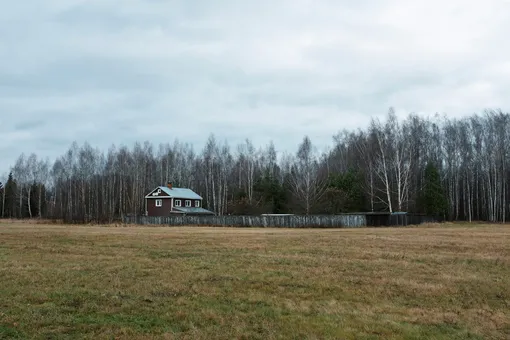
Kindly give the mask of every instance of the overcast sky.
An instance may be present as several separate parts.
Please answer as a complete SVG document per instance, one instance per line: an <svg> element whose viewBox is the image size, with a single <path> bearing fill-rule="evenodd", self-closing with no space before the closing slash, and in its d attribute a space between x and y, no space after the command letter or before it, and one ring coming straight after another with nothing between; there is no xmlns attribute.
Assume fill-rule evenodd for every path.
<svg viewBox="0 0 510 340"><path fill-rule="evenodd" d="M273 140L279 150L293 151L306 133L318 147L331 143L332 136L340 130L367 126L371 117L384 116L391 105L400 114L412 112L428 115L438 112L456 116L469 115L487 108L510 109L510 2L503 0L398 1L394 0L264 0L252 1L230 0L122 0L25 0L21 1L1 1L0 30L0 173L8 169L20 153L32 153L52 159L67 150L73 140L85 141L106 150L111 143L132 145L133 141L172 142L175 138L194 144L199 152L210 132L234 144L247 137L260 146Z"/></svg>

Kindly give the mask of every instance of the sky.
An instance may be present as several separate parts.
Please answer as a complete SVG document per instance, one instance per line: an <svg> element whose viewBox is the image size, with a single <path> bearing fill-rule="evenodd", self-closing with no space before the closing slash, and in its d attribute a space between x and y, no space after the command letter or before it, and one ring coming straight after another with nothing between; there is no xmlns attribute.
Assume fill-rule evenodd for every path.
<svg viewBox="0 0 510 340"><path fill-rule="evenodd" d="M228 0L122 0L36 0L14 1L0 0L0 137L1 173L6 172L21 153L37 155L52 160L66 151L74 140L107 150L111 144L131 146L135 141L150 141L155 145L176 140L191 143L199 153L210 133L234 146L248 137L256 146L265 146L272 140L279 151L293 152L307 134L319 149L332 144L332 136L341 130L367 127L371 118L384 118L391 106L401 118L412 112L425 116L437 113L460 117L491 108L510 109L510 43L510 1L504 0L425 0L314 0L266 0L250 1Z"/></svg>

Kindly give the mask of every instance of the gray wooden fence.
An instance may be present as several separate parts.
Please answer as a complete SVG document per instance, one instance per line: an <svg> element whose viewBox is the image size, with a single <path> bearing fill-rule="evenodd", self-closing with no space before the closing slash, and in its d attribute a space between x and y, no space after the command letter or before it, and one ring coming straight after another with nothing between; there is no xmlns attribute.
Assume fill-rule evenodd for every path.
<svg viewBox="0 0 510 340"><path fill-rule="evenodd" d="M174 216L166 217L144 216L123 216L123 223L127 224L150 225L189 226L212 226L235 227L270 227L293 228L350 228L363 227L367 225L366 216L363 214L347 214L345 215L310 215L306 216L298 215L276 216L241 216L237 215L215 216Z"/></svg>

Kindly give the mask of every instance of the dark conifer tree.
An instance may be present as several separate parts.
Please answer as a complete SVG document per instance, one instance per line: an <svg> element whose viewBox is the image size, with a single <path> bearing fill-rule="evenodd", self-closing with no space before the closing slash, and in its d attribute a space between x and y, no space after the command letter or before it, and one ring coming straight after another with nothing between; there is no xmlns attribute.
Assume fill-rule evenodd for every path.
<svg viewBox="0 0 510 340"><path fill-rule="evenodd" d="M431 162L426 165L424 181L424 187L422 192L421 201L422 206L425 213L438 218L444 218L448 208L446 196L441 181L440 174L437 167Z"/></svg>

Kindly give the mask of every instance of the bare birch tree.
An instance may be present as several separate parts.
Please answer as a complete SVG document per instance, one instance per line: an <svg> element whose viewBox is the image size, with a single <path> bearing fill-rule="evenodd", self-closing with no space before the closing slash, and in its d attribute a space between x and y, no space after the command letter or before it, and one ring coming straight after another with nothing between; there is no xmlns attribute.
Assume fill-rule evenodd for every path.
<svg viewBox="0 0 510 340"><path fill-rule="evenodd" d="M325 192L326 186L326 178L319 173L320 168L319 163L316 157L312 143L309 137L307 135L300 145L297 153L295 163L291 170L291 181L293 193L303 206L306 214L310 214L314 204L316 204Z"/></svg>

